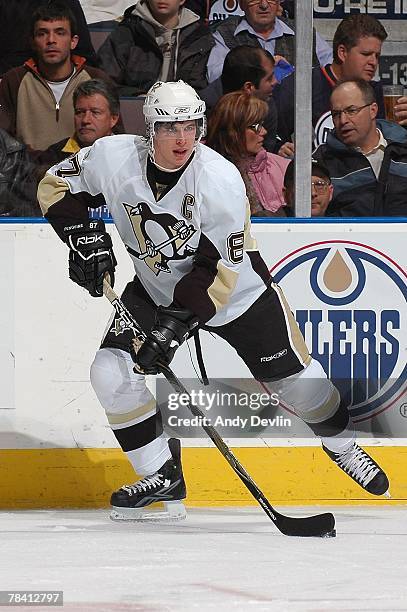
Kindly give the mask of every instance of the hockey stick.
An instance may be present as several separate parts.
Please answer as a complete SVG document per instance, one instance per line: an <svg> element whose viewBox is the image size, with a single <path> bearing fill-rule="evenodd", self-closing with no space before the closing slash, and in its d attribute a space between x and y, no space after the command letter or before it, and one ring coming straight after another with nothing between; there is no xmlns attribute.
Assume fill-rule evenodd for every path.
<svg viewBox="0 0 407 612"><path fill-rule="evenodd" d="M175 236L164 241L157 245L153 245L154 248L157 252L158 253L160 249L165 247L174 242L180 238L177 234L176 236ZM142 260L146 259L149 255L148 251L144 251L146 252L141 253L138 255L138 259Z"/></svg>
<svg viewBox="0 0 407 612"><path fill-rule="evenodd" d="M234 471L276 526L284 535L308 537L332 537L336 536L334 516L330 513L325 513L309 517L296 518L286 516L276 511L245 469L240 463L214 427L206 424L207 420L204 413L192 401L190 394L168 366L161 364L161 370L165 377L177 392L188 398L188 407L192 414L201 418L202 427ZM104 279L104 294L113 306L117 314L127 326L131 328L136 337L141 341L145 339L146 335L139 325L134 317L125 306L108 282Z"/></svg>

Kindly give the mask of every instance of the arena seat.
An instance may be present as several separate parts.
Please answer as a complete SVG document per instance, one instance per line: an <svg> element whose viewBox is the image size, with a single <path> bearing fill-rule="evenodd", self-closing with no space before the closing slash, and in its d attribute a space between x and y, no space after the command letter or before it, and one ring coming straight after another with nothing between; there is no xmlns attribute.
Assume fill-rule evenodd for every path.
<svg viewBox="0 0 407 612"><path fill-rule="evenodd" d="M145 124L142 109L144 103L145 97L140 95L135 97L120 97L120 109L122 121L126 132L132 134L145 135Z"/></svg>
<svg viewBox="0 0 407 612"><path fill-rule="evenodd" d="M96 53L97 53L99 49L110 33L114 30L117 25L116 21L110 20L112 21L106 21L89 24L88 25L91 41Z"/></svg>

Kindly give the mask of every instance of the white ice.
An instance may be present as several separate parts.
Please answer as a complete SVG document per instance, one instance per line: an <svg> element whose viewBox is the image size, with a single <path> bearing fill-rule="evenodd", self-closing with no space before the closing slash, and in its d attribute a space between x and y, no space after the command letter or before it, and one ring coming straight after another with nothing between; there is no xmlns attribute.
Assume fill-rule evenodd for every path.
<svg viewBox="0 0 407 612"><path fill-rule="evenodd" d="M36 607L3 608L11 610L53 610L91 612L140 612L213 610L232 611L324 612L363 611L407 611L407 507L358 507L334 508L338 536L332 539L292 538L281 535L259 507L189 509L187 520L173 524L112 523L105 510L73 511L61 510L0 512L0 590L64 590L64 608ZM277 508L294 516L324 512L333 508Z"/></svg>

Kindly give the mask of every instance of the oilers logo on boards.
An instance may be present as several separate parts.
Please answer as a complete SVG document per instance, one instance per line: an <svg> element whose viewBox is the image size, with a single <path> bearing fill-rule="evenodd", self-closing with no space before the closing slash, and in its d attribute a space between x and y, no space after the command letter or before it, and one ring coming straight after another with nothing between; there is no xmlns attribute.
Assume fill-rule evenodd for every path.
<svg viewBox="0 0 407 612"><path fill-rule="evenodd" d="M384 253L365 244L344 240L327 240L302 247L286 256L274 266L271 272L296 308L295 316L313 357L319 361L327 374L336 384L346 399L353 420L357 423L376 416L394 406L402 406L406 401L406 389L407 312L406 305L407 294L406 273L398 264Z"/></svg>

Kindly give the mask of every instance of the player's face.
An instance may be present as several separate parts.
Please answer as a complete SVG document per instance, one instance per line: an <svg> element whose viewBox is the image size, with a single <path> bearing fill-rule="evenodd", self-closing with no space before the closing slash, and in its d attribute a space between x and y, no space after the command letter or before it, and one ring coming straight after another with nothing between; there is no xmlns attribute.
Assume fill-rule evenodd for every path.
<svg viewBox="0 0 407 612"><path fill-rule="evenodd" d="M357 45L348 50L343 45L339 45L338 50L338 56L342 63L343 76L342 80L350 80L360 78L370 82L375 75L376 71L378 67L382 44L380 40L374 37L360 37Z"/></svg>
<svg viewBox="0 0 407 612"><path fill-rule="evenodd" d="M178 15L180 8L184 3L185 0L148 0L148 5L152 14L155 19L161 23L162 20L172 19Z"/></svg>
<svg viewBox="0 0 407 612"><path fill-rule="evenodd" d="M258 89L257 87L254 92L258 97L264 100L269 99L272 93L273 88L277 82L274 75L274 63L268 58L262 56L261 61L261 65L265 73L264 77L260 80Z"/></svg>
<svg viewBox="0 0 407 612"><path fill-rule="evenodd" d="M373 102L367 105L362 93L357 86L351 83L346 83L333 92L331 98L331 106L333 121L337 137L345 144L352 147L363 147L371 138L376 131L376 126L377 104ZM348 109L352 114L345 113Z"/></svg>
<svg viewBox="0 0 407 612"><path fill-rule="evenodd" d="M267 134L267 130L263 126L262 121L247 127L245 131L246 145L246 149L249 155L256 155L262 149L265 135Z"/></svg>
<svg viewBox="0 0 407 612"><path fill-rule="evenodd" d="M66 19L58 19L53 21L48 21L40 20L36 22L32 41L33 49L37 56L39 62L48 65L59 66L70 62L71 51L77 46L78 40L78 36L72 36L70 26L70 22Z"/></svg>
<svg viewBox="0 0 407 612"><path fill-rule="evenodd" d="M104 96L100 94L95 94L90 96L79 96L76 102L74 119L75 127L75 132L81 146L90 146L99 138L110 135L118 120L118 115L112 115L109 108L108 102Z"/></svg>
<svg viewBox="0 0 407 612"><path fill-rule="evenodd" d="M276 16L278 13L280 8L280 4L279 0L240 0L240 5L245 14L246 19L255 31L264 31L273 29Z"/></svg>
<svg viewBox="0 0 407 612"><path fill-rule="evenodd" d="M197 129L195 121L184 121L186 122L155 123L154 148L154 154L155 162L160 166L169 170L175 170L181 168L188 160L194 149Z"/></svg>
<svg viewBox="0 0 407 612"><path fill-rule="evenodd" d="M324 216L329 203L331 201L333 194L333 186L329 183L327 179L314 175L312 176L311 193L311 216L315 217L318 216Z"/></svg>

